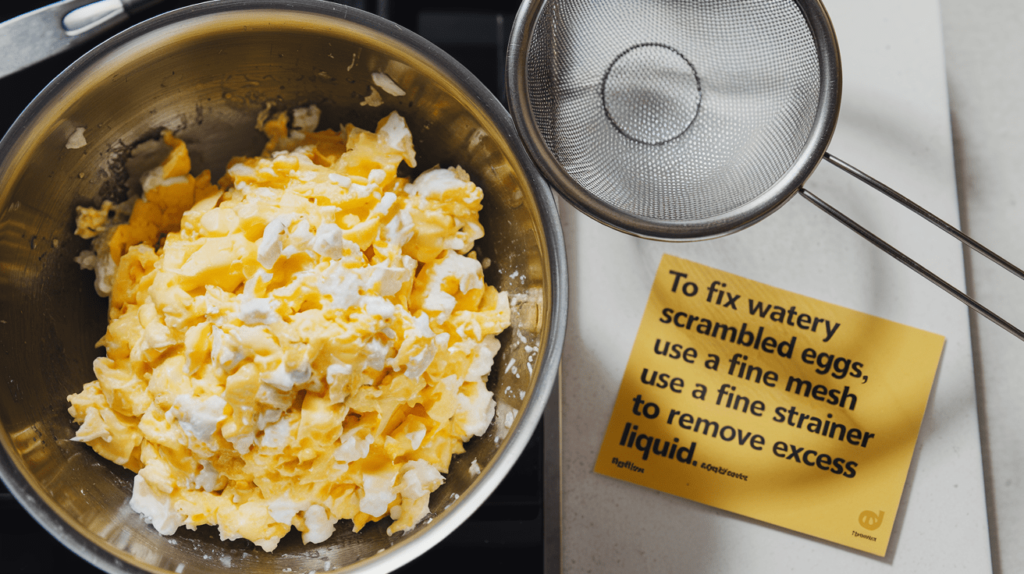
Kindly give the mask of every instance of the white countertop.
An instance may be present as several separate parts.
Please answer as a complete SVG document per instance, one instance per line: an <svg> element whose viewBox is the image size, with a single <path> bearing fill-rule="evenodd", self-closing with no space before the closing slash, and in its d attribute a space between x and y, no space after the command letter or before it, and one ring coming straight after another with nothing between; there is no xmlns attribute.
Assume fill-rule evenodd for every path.
<svg viewBox="0 0 1024 574"><path fill-rule="evenodd" d="M1020 57L1024 52L1024 4L1018 0L941 0L954 149L964 231L1020 266L1024 263L1024 127L1024 64ZM1024 343L983 319L972 320L983 455L994 571L1006 573L1024 572L1024 420L1020 414L1024 404ZM1024 323L1024 300L1015 294L1021 293L1021 282L978 255L968 255L967 263L969 288L976 297L1019 327Z"/></svg>
<svg viewBox="0 0 1024 574"><path fill-rule="evenodd" d="M789 571L872 572L988 571L992 564L969 313L961 304L881 252L802 199L798 197L761 223L728 237L700 243L674 244L643 241L608 230L563 204L562 217L569 259L571 307L563 365L563 566L566 572L778 572ZM881 559L685 500L594 474L592 470L658 262L666 252L779 287L941 334L948 339L924 421L888 553ZM960 222L941 21L938 0L828 0L826 4L836 29L843 61L844 91L839 125L829 151L867 171L951 223ZM821 165L807 187L959 287L965 284L964 259L958 243L829 165ZM1013 486L993 488L993 478L1020 468L1021 454L1011 446L1003 427L1020 428L1011 403L991 408L993 388L1003 392L1021 366L1008 359L1016 339L986 325L979 325L979 363L991 360L1000 384L986 370L977 379L984 399L989 497L1021 497ZM1004 235L993 232L992 247L998 250L1015 231L1011 224ZM957 142L986 137L957 128ZM1012 551L1002 550L1004 571L1022 570L1011 567ZM1005 200L988 208L1004 217L1011 191ZM967 202L968 232L978 212ZM1024 245L1004 253L1020 262ZM983 99L973 110L983 116L991 113ZM1021 521L1007 510L1009 529ZM960 30L962 19L951 25L947 16L946 29ZM975 186L961 170L960 185ZM962 77L950 77L953 95ZM1004 533L1003 523L993 520L994 532ZM983 11L972 2L963 12ZM1000 349L987 359L989 345ZM984 216L976 225L988 227Z"/></svg>

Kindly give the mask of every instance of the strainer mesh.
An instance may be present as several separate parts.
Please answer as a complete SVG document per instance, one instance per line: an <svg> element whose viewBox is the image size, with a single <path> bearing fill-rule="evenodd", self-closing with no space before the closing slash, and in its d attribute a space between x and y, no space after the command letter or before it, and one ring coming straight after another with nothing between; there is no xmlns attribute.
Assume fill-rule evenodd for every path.
<svg viewBox="0 0 1024 574"><path fill-rule="evenodd" d="M820 73L815 43L801 9L791 0L653 0L639 1L548 0L539 16L527 48L526 86L531 110L544 143L569 176L589 192L625 213L666 221L696 221L722 215L760 196L792 167L811 133L818 105Z"/></svg>

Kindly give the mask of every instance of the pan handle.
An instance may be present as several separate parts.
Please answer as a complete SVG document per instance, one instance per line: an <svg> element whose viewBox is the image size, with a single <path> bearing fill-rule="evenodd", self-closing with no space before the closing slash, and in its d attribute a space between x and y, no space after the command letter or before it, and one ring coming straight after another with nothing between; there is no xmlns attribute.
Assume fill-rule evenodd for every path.
<svg viewBox="0 0 1024 574"><path fill-rule="evenodd" d="M938 276L860 225L803 187L798 190L803 197L886 253L927 279L981 315L1020 339L1024 341L1024 332L1017 328ZM1024 271L982 245L957 229L884 184L842 160L826 152L824 159L889 197L990 259L1019 278L1024 279Z"/></svg>
<svg viewBox="0 0 1024 574"><path fill-rule="evenodd" d="M0 23L0 74L0 78L13 74L54 55L82 44L156 4L162 0L62 0Z"/></svg>

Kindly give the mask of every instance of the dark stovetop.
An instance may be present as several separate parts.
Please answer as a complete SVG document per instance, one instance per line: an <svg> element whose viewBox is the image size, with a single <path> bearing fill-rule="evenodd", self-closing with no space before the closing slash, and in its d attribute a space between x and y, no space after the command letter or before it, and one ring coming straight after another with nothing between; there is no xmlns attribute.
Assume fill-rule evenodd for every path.
<svg viewBox="0 0 1024 574"><path fill-rule="evenodd" d="M545 480L557 466L557 409L549 408L543 423L538 428L521 457L500 486L473 516L435 547L398 572L429 571L463 565L485 565L487 572L553 572L558 570L557 518L557 473ZM343 3L380 14L422 35L451 54L477 76L504 103L503 64L506 44L519 0L496 0L485 3L467 0L347 0ZM99 572L60 544L30 518L0 483L0 537L4 547L0 557L0 572L7 574L82 573ZM0 80L3 104L0 108L0 133L5 133L25 107L60 72L101 40L96 41ZM4 3L0 8L0 22L47 4L44 0ZM187 0L167 0L117 30L169 10L199 3Z"/></svg>

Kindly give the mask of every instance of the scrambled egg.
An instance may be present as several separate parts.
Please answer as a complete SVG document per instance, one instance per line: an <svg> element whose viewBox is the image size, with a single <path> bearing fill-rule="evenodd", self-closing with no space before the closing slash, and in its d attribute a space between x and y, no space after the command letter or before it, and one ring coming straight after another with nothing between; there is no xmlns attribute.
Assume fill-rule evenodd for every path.
<svg viewBox="0 0 1024 574"><path fill-rule="evenodd" d="M294 525L306 544L329 539L338 520L351 520L357 532L369 521L392 518L388 533L411 530L428 512L429 494L442 484L453 455L464 452L464 442L487 431L496 405L485 383L500 345L495 336L510 324L509 298L486 283L472 246L485 233L478 219L483 193L460 167L429 169L412 181L395 176L400 162L416 165L411 135L403 118L392 112L371 132L353 126L314 132L320 112L312 107L294 111L291 132L284 113L264 124L269 141L262 157L234 158L220 182L211 182L209 171L193 178L187 145L167 131L162 137L171 150L164 163L143 177L143 197L131 203L78 209L78 235L93 239L93 248L76 259L97 272L97 292L109 296L109 325L100 342L107 355L94 361L95 380L67 399L78 428L76 437L106 458L137 473L130 505L162 534L171 535L180 526L218 525L222 540L248 539L269 553Z"/></svg>

